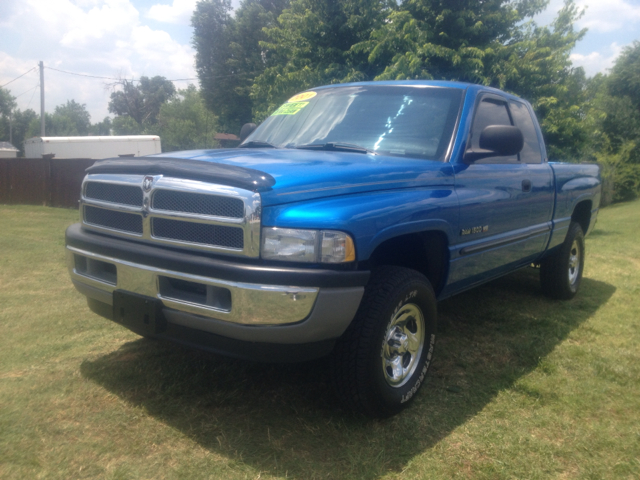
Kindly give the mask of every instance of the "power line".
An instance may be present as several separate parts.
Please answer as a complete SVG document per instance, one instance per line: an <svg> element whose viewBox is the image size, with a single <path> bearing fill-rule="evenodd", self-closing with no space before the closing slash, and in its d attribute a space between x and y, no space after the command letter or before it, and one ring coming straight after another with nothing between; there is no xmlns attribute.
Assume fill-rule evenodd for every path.
<svg viewBox="0 0 640 480"><path fill-rule="evenodd" d="M29 89L14 97L16 99L25 94L31 92L31 90L32 90L39 87L39 83L33 87Z"/></svg>
<svg viewBox="0 0 640 480"><path fill-rule="evenodd" d="M122 79L120 78L99 76L79 73L67 71L47 66L43 67L45 68L70 75L99 79L118 81ZM4 84L0 88L2 88L12 83L20 78L37 69L39 67L35 66L21 75ZM221 78L234 77L241 74L228 74L226 75L220 75L216 76L206 77L208 79L216 79ZM170 79L169 81L173 82L188 81L198 81L200 78L181 78L179 79ZM29 92L32 89L30 89L13 98L17 98L24 94ZM132 82L139 82L139 79L131 79Z"/></svg>
<svg viewBox="0 0 640 480"><path fill-rule="evenodd" d="M35 94L37 88L41 86L40 85L39 83L33 90L33 93L31 98L27 106L26 110L28 110Z"/></svg>
<svg viewBox="0 0 640 480"><path fill-rule="evenodd" d="M45 66L45 68L67 74L78 76L93 78L111 80L120 80L116 78L99 76L84 74L66 71L47 66ZM131 80L134 81L138 81L136 80Z"/></svg>
<svg viewBox="0 0 640 480"><path fill-rule="evenodd" d="M1 88L2 88L8 85L18 79L29 73L37 68L38 67L34 67L32 68L26 72L10 81L1 86L0 87Z"/></svg>
<svg viewBox="0 0 640 480"><path fill-rule="evenodd" d="M44 67L44 68L71 75L92 78L119 81L123 78L108 77L85 74L67 71L47 66ZM224 78L229 77L233 77L241 75L239 72L235 74L219 75L215 76L207 77L204 78L211 79ZM200 78L181 78L179 79L169 79L168 81L174 82L183 81L196 81ZM130 82L139 82L139 79L131 79Z"/></svg>
<svg viewBox="0 0 640 480"><path fill-rule="evenodd" d="M108 77L91 75L72 72L67 71L54 68L53 67L45 66L45 68L72 75L85 77L118 81L122 78ZM183 78L181 79L172 79L168 81L192 81L199 80L196 78ZM132 82L137 81L141 81L138 79L131 79Z"/></svg>

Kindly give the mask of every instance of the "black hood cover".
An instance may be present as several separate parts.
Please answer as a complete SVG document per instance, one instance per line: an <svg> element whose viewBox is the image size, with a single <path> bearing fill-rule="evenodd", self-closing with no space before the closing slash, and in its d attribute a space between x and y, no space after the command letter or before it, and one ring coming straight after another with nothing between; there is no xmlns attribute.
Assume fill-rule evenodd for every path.
<svg viewBox="0 0 640 480"><path fill-rule="evenodd" d="M178 158L151 158L140 157L131 159L112 158L98 161L85 171L90 174L130 174L153 175L166 175L172 177L213 182L254 191L265 191L270 189L276 182L272 176L264 172L248 168L216 163Z"/></svg>

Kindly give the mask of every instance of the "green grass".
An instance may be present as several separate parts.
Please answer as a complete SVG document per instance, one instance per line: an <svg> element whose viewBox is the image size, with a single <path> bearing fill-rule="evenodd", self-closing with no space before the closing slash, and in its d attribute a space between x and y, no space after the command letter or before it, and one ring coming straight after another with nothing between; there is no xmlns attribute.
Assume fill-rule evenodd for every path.
<svg viewBox="0 0 640 480"><path fill-rule="evenodd" d="M615 205L601 212L596 230L587 240L587 267L580 294L570 302L551 301L541 295L536 270L527 269L440 303L440 335L431 376L415 402L403 415L377 422L343 412L328 388L329 374L325 360L299 365L263 365L234 361L144 339L91 313L72 286L64 265L64 228L75 221L78 212L38 207L0 207L0 478L167 478L420 479L479 478L496 479L577 478L640 478L640 241L640 202Z"/></svg>

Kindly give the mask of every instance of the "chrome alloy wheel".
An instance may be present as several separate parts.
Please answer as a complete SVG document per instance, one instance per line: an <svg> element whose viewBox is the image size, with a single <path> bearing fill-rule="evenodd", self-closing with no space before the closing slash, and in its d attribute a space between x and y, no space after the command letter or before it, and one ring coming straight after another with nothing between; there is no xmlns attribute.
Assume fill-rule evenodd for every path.
<svg viewBox="0 0 640 480"><path fill-rule="evenodd" d="M571 247L569 254L569 266L568 270L569 284L572 285L575 283L579 276L580 270L580 257L581 253L579 244L577 240L574 240Z"/></svg>
<svg viewBox="0 0 640 480"><path fill-rule="evenodd" d="M421 310L417 305L410 303L401 307L394 316L386 331L382 352L382 366L385 380L391 387L398 388L404 385L412 376L416 368L424 346L425 330L425 321Z"/></svg>

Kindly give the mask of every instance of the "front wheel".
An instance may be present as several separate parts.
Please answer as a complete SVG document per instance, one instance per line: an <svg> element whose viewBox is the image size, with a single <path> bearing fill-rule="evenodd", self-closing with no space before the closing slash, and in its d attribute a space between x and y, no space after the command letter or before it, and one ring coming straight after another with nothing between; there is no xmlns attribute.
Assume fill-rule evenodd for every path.
<svg viewBox="0 0 640 480"><path fill-rule="evenodd" d="M433 353L436 330L436 298L429 281L421 274L411 269L399 267L383 267L373 272L354 321L337 343L333 353L333 376L337 392L347 406L372 417L387 417L399 412L408 405L424 382Z"/></svg>
<svg viewBox="0 0 640 480"><path fill-rule="evenodd" d="M556 253L541 263L540 274L541 285L544 293L551 298L562 299L572 299L576 294L580 285L584 268L585 250L584 235L581 226L576 222L571 222L565 241Z"/></svg>

